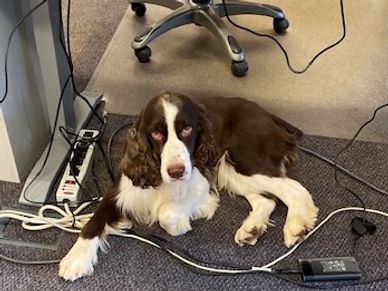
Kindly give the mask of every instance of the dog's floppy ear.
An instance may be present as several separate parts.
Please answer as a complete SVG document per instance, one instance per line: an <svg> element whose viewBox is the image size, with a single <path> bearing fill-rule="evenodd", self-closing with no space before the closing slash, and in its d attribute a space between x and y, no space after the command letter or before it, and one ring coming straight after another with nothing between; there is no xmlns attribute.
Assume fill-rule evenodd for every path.
<svg viewBox="0 0 388 291"><path fill-rule="evenodd" d="M141 112L135 121L134 125L130 128L128 133L124 156L121 163L121 172L127 176L132 180L133 185L143 188L152 187L156 187L160 185L162 181L160 170L160 157L153 152L149 143L147 134L146 134L143 122L143 112Z"/></svg>
<svg viewBox="0 0 388 291"><path fill-rule="evenodd" d="M194 153L194 165L201 169L210 169L214 168L217 164L219 157L219 150L213 134L212 124L206 115L205 111L199 106L200 113L199 116L199 130Z"/></svg>

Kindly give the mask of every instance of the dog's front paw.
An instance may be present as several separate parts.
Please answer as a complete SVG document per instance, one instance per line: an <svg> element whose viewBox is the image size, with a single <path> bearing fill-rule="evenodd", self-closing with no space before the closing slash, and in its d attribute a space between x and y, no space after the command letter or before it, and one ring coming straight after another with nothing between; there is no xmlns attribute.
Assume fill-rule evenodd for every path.
<svg viewBox="0 0 388 291"><path fill-rule="evenodd" d="M315 205L310 205L312 206L303 210L305 211L295 212L293 211L288 213L286 223L283 230L284 234L284 239L285 245L289 248L293 246L297 243L303 240L308 231L312 230L314 228L317 218L318 212L318 208L315 207Z"/></svg>
<svg viewBox="0 0 388 291"><path fill-rule="evenodd" d="M97 262L97 253L100 241L98 237L91 239L84 239L80 237L66 256L61 260L59 267L59 276L67 280L73 281L79 278L92 274L94 269L93 267Z"/></svg>
<svg viewBox="0 0 388 291"><path fill-rule="evenodd" d="M186 233L192 229L190 223L189 218L187 217L182 217L179 219L161 219L160 222L160 226L169 234L173 236L178 236L182 235Z"/></svg>
<svg viewBox="0 0 388 291"><path fill-rule="evenodd" d="M257 241L267 230L268 224L273 226L270 222L259 221L255 219L247 218L242 225L237 231L235 235L235 241L239 246L250 245L255 245Z"/></svg>
<svg viewBox="0 0 388 291"><path fill-rule="evenodd" d="M165 204L160 208L159 213L159 218L158 216L160 226L168 233L173 236L177 236L182 235L191 230L190 220L189 217L183 214L181 209L174 204Z"/></svg>

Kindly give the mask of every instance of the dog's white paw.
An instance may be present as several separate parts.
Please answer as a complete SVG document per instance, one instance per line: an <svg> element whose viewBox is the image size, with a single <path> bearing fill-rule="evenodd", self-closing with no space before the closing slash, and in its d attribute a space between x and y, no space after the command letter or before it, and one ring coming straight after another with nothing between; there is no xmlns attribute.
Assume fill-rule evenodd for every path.
<svg viewBox="0 0 388 291"><path fill-rule="evenodd" d="M257 241L267 230L269 223L248 218L243 222L242 226L237 230L237 231L235 235L235 241L239 246L250 245L255 245Z"/></svg>
<svg viewBox="0 0 388 291"><path fill-rule="evenodd" d="M284 228L284 239L285 245L289 248L293 246L297 243L303 240L308 231L312 230L314 228L317 218L318 212L318 208L314 205L310 205L307 207L303 208L298 211L298 209L289 210Z"/></svg>
<svg viewBox="0 0 388 291"><path fill-rule="evenodd" d="M100 243L100 239L96 237L92 239L84 239L80 237L66 256L61 260L59 267L59 276L67 280L73 281L79 278L92 274L94 269L93 267L97 262L97 253Z"/></svg>
<svg viewBox="0 0 388 291"><path fill-rule="evenodd" d="M187 217L173 218L175 219L161 219L160 222L160 226L169 234L173 236L178 236L182 235L186 233L192 229L190 223L189 218Z"/></svg>

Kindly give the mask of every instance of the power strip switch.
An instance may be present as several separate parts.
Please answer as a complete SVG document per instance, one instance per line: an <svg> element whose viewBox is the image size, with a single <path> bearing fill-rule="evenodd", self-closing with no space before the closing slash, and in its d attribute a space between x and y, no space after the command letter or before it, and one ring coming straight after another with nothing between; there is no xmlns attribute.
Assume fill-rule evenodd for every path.
<svg viewBox="0 0 388 291"><path fill-rule="evenodd" d="M93 154L95 146L95 142L89 142L88 140L95 138L99 132L95 130L90 130L82 129L79 134L78 140L74 145L73 151L71 155L56 193L56 199L58 203L69 203L70 206L77 207L80 200L80 188L87 173Z"/></svg>

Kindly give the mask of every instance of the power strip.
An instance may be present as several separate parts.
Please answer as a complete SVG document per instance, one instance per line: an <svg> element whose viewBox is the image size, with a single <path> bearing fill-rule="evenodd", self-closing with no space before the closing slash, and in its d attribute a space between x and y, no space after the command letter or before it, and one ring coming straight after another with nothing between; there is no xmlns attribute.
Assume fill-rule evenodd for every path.
<svg viewBox="0 0 388 291"><path fill-rule="evenodd" d="M87 139L92 139L98 135L98 131L94 130L86 130L84 129L80 131L78 140L74 145L73 152L71 155L68 163L56 193L56 201L59 203L69 203L70 206L74 207L78 206L78 201L80 201L80 187L87 173L93 154L95 146L95 142L91 143L87 142Z"/></svg>

